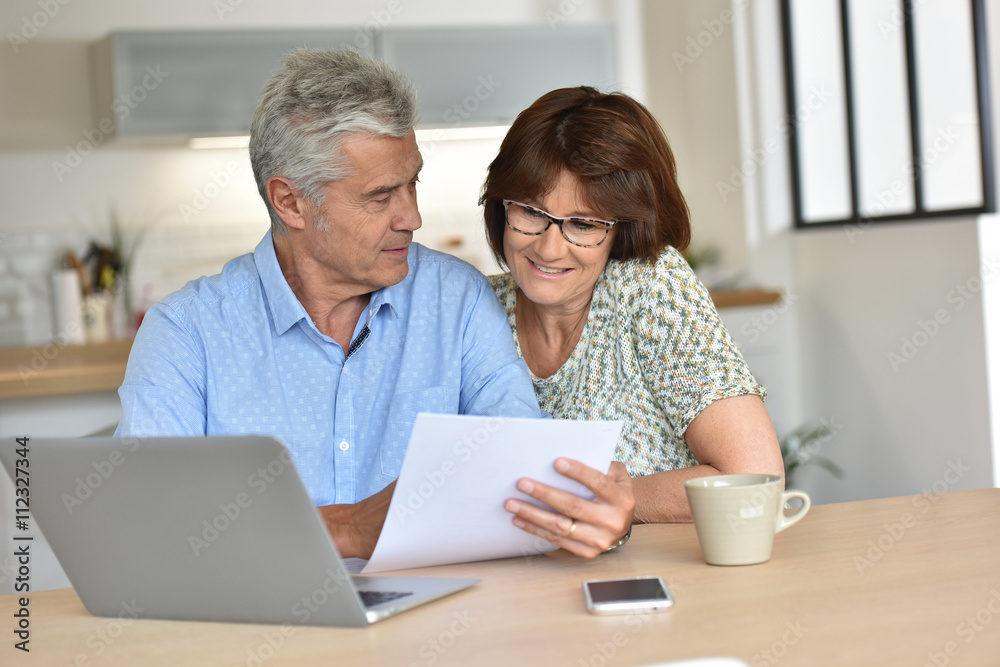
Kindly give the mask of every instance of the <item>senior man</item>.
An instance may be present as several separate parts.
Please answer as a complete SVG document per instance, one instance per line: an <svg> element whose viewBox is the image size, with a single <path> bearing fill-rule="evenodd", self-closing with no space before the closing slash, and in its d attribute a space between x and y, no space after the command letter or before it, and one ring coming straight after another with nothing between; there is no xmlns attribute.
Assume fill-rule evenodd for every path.
<svg viewBox="0 0 1000 667"><path fill-rule="evenodd" d="M527 368L518 359L504 312L484 277L469 264L411 242L421 223L416 193L422 162L413 131L417 108L412 86L389 66L351 51L295 51L264 88L251 125L250 156L257 185L269 213L272 227L253 252L227 262L220 274L191 282L150 309L135 340L120 395L124 414L117 433L124 436L270 434L284 440L342 555L369 557L380 532L417 412L540 417Z"/></svg>

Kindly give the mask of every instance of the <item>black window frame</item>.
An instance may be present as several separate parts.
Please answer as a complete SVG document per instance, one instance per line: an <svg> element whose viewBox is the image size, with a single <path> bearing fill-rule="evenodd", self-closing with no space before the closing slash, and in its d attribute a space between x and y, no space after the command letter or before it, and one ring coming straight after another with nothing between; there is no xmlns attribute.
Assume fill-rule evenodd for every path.
<svg viewBox="0 0 1000 667"><path fill-rule="evenodd" d="M970 0L972 7L972 31L980 144L980 162L982 177L982 206L951 209L926 209L923 199L923 192L920 135L920 111L917 96L918 75L913 30L913 0L901 0L905 48L910 129L910 153L914 200L913 212L882 215L863 215L859 208L854 97L850 43L849 0L840 0L841 33L844 82L848 165L850 184L851 217L823 220L804 220L802 206L802 181L797 123L789 123L790 164L794 222L797 229L817 229L854 224L860 226L884 222L910 222L920 220L992 213L996 212L992 116L991 110L985 10L983 0ZM791 19L791 0L780 0L787 118L796 118L795 65Z"/></svg>

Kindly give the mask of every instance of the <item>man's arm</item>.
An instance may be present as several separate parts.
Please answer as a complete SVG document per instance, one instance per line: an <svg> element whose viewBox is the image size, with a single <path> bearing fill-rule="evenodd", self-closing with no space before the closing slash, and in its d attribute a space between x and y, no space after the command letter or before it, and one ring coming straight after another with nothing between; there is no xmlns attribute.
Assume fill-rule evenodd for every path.
<svg viewBox="0 0 1000 667"><path fill-rule="evenodd" d="M205 350L169 307L159 304L148 311L131 349L124 382L119 391L122 407L122 418L115 433L117 437L140 436L177 436L206 434L206 371Z"/></svg>
<svg viewBox="0 0 1000 667"><path fill-rule="evenodd" d="M482 278L479 283L477 297L471 308L463 335L462 380L460 414L536 418L545 416L539 407L527 366L518 356L505 311L486 279Z"/></svg>
<svg viewBox="0 0 1000 667"><path fill-rule="evenodd" d="M318 509L342 557L358 557L367 559L371 557L385 521L396 482L394 481L381 491L358 503L322 506Z"/></svg>

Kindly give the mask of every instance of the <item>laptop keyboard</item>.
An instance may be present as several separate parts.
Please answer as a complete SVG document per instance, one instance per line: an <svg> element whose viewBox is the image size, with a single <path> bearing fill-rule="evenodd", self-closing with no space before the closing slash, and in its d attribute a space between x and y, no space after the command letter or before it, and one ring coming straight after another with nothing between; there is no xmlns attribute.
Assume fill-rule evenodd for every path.
<svg viewBox="0 0 1000 667"><path fill-rule="evenodd" d="M373 607L380 604L398 599L412 595L412 592L376 591L358 591L362 601L366 607Z"/></svg>

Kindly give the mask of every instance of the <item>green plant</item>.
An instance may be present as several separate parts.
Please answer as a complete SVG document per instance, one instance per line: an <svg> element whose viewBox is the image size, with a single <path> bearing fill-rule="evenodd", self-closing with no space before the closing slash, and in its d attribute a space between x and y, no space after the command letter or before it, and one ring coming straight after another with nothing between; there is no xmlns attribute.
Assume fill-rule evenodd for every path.
<svg viewBox="0 0 1000 667"><path fill-rule="evenodd" d="M786 488L792 488L797 471L803 466L812 464L820 466L838 479L843 478L845 472L831 460L818 454L820 447L832 438L833 433L829 427L824 424L817 426L803 425L780 440L780 450L784 465Z"/></svg>
<svg viewBox="0 0 1000 667"><path fill-rule="evenodd" d="M718 264L721 254L719 248L713 245L696 245L692 244L682 253L692 270L695 270L702 266Z"/></svg>
<svg viewBox="0 0 1000 667"><path fill-rule="evenodd" d="M138 248L149 229L149 225L130 225L127 231L123 226L121 217L112 205L109 215L111 239L111 248L114 258L114 269L117 282L116 288L124 302L126 316L131 317L133 311L131 282L133 265Z"/></svg>

